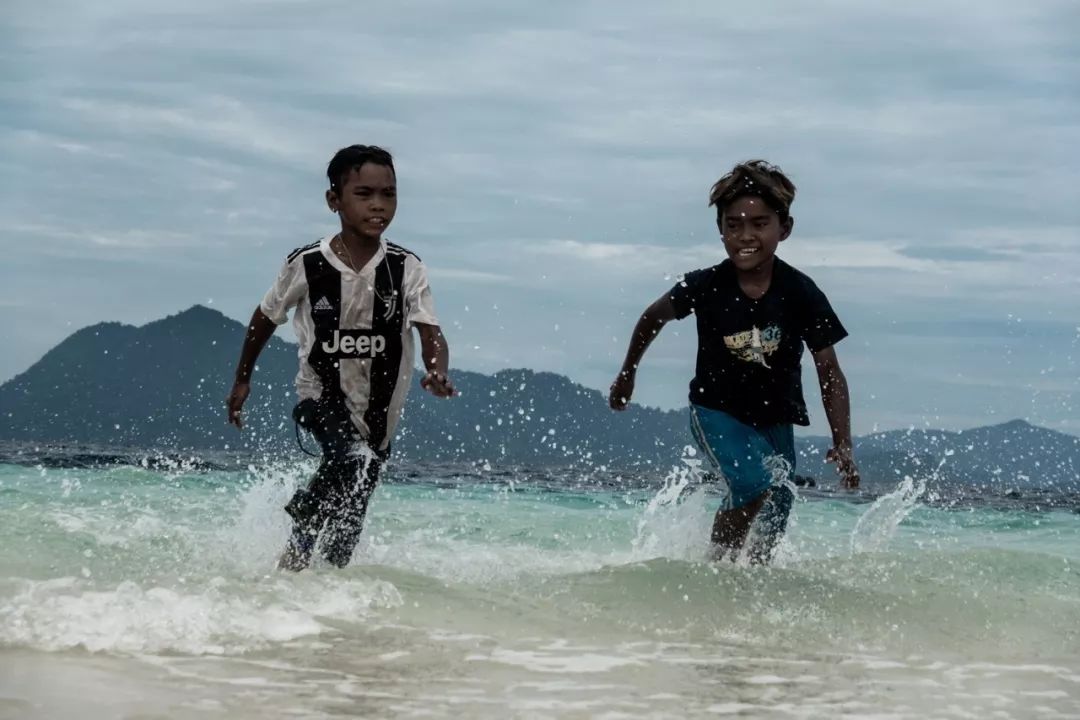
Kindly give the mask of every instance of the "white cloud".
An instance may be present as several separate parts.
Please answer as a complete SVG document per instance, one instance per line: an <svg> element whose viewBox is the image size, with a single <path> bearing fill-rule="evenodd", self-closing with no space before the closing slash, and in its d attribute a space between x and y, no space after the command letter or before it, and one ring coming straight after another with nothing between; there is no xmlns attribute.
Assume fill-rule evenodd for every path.
<svg viewBox="0 0 1080 720"><path fill-rule="evenodd" d="M393 234L425 257L437 286L439 309L470 357L485 368L541 364L606 385L607 364L618 361L629 319L680 273L720 261L724 254L705 197L709 185L738 159L763 155L788 169L799 186L796 233L779 254L817 279L857 329L876 338L857 355L868 378L888 363L888 321L929 316L1000 317L1012 311L1033 317L1078 306L1080 168L1067 148L1080 146L1078 15L1070 0L1029 3L920 0L890 5L853 0L730 6L699 0L672 8L652 3L557 2L526 5L488 1L410 0L385 6L334 2L319 8L297 1L60 0L16 4L0 21L5 37L5 85L0 90L0 163L7 181L0 197L0 237L8 250L5 287L47 267L57 289L57 307L81 302L80 317L123 320L115 306L63 288L81 284L85 264L46 262L60 258L90 260L101 284L131 285L131 259L163 277L152 307L181 308L212 294L231 315L246 316L285 252L329 230L322 173L332 150L352 142L377 142L395 150L403 199ZM683 394L690 328L679 342L659 349L657 387L642 391L650 404L673 405ZM42 330L48 310L32 327L4 326L40 354L71 329L61 323ZM890 417L908 417L928 395L915 388ZM985 357L975 356L997 383L1023 385ZM25 368L25 353L17 366L0 362L0 377ZM558 322L559 334L537 336ZM180 283L177 267L192 269Z"/></svg>
<svg viewBox="0 0 1080 720"><path fill-rule="evenodd" d="M188 106L153 105L82 98L61 100L62 109L79 117L82 122L96 124L112 133L143 133L151 137L174 137L203 142L285 161L303 166L310 162L311 156L324 148L312 138L292 132L273 122L268 122L265 115L238 99L214 95L188 99Z"/></svg>
<svg viewBox="0 0 1080 720"><path fill-rule="evenodd" d="M433 278L439 280L448 280L458 282L503 285L513 285L517 282L513 276L474 270L439 266L429 269L429 275Z"/></svg>

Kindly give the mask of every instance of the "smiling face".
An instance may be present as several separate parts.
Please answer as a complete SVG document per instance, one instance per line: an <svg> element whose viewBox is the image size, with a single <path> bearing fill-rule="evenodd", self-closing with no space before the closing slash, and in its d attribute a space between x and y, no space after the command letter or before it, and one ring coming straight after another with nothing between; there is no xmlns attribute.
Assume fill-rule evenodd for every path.
<svg viewBox="0 0 1080 720"><path fill-rule="evenodd" d="M718 224L728 256L734 264L737 271L744 273L757 273L771 270L778 244L789 236L793 226L793 219L789 216L785 221L760 198L752 195L741 195L725 207Z"/></svg>
<svg viewBox="0 0 1080 720"><path fill-rule="evenodd" d="M340 216L343 230L368 239L378 240L395 215L397 206L396 181L395 173L391 167L366 161L362 166L352 168L341 179L338 190L329 190L326 197L329 207Z"/></svg>

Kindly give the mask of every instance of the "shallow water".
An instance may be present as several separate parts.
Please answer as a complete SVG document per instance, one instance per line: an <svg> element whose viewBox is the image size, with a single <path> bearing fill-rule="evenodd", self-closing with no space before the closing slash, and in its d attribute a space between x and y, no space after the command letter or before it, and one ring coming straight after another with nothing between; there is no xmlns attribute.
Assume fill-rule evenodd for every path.
<svg viewBox="0 0 1080 720"><path fill-rule="evenodd" d="M589 489L588 479L552 471L482 472L449 468L397 468L375 494L367 529L351 566L340 571L323 565L295 576L272 569L288 530L281 506L312 467L286 464L234 472L130 467L68 470L0 464L0 718L323 717L357 715L388 717L679 717L723 714L759 717L1079 717L1080 702L1080 516L1070 512L926 507L916 478L870 504L828 498L797 502L788 537L772 567L705 563L708 530L716 503L686 472L674 472L665 488Z"/></svg>

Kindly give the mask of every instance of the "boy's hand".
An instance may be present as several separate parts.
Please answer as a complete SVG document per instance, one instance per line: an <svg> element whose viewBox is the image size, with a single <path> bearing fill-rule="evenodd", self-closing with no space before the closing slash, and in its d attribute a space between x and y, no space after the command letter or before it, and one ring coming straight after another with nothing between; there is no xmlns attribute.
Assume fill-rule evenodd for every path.
<svg viewBox="0 0 1080 720"><path fill-rule="evenodd" d="M859 488L860 478L858 469L854 461L851 446L837 446L832 448L827 453L825 461L836 464L836 468L841 480L841 486L846 489L853 490Z"/></svg>
<svg viewBox="0 0 1080 720"><path fill-rule="evenodd" d="M237 381L233 386L227 399L228 423L234 425L239 429L242 429L243 423L241 416L242 408L250 393L250 383L242 382Z"/></svg>
<svg viewBox="0 0 1080 720"><path fill-rule="evenodd" d="M620 371L615 380L611 386L609 396L609 405L613 410L620 411L625 410L633 394L635 381L634 373L627 371Z"/></svg>
<svg viewBox="0 0 1080 720"><path fill-rule="evenodd" d="M452 383L446 374L435 371L428 371L422 379L420 383L421 387L436 397L445 398L454 397L457 393Z"/></svg>

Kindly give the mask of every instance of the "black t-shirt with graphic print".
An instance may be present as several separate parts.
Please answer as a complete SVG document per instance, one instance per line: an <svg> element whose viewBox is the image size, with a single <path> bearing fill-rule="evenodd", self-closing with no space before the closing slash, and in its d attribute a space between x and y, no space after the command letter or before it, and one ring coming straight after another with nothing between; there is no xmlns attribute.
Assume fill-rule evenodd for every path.
<svg viewBox="0 0 1080 720"><path fill-rule="evenodd" d="M733 264L728 259L716 266L691 272L669 292L678 319L682 319L692 313L696 315L698 334L696 374L690 385L689 399L692 403L725 412L752 426L761 427L777 424L809 425L809 420L802 389L801 362L804 341L812 352L823 351L848 335L823 293L810 278L776 257L769 291L758 300L750 299L741 291Z"/></svg>

